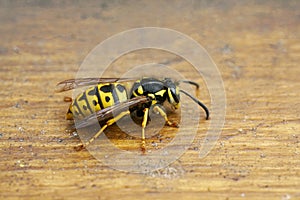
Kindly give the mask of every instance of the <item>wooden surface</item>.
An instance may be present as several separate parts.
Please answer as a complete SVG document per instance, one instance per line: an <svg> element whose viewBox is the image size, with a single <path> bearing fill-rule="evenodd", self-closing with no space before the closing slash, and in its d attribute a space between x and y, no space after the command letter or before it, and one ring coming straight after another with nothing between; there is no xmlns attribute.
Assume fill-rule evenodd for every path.
<svg viewBox="0 0 300 200"><path fill-rule="evenodd" d="M189 3L168 1L152 3L128 1L120 2L103 1L86 3L81 1L60 3L48 1L33 1L19 2L1 1L0 12L0 33L1 37L0 52L1 107L0 122L0 198L51 199L72 199L79 197L90 199L167 199L173 197L181 199L300 199L300 106L299 101L300 77L300 28L299 1L248 1L244 4L239 1L194 1ZM64 116L68 105L62 102L63 94L55 94L53 90L57 82L74 77L81 63L90 50L109 36L131 28L145 26L155 26L171 28L188 35L204 46L217 64L223 78L227 98L226 121L222 134L213 150L203 159L198 159L199 148L196 142L175 162L165 169L144 175L118 171L105 166L86 151L75 152L73 147L80 143L80 139L65 132L67 125ZM196 140L204 139L202 133L209 124L201 119L199 133ZM120 132L117 127L112 127L110 133L111 139L120 144L114 135ZM132 61L149 59L138 53L134 56L128 58ZM209 105L210 100L205 89L200 98ZM187 70L187 76L193 80L193 74ZM175 133L173 129L166 129L167 134ZM122 146L130 150L130 146Z"/></svg>

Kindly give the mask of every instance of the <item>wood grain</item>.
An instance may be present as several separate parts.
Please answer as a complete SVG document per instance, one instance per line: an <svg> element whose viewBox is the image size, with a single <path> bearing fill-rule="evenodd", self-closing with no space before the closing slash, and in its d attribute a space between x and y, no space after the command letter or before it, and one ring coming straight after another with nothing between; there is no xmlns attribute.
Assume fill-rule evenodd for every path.
<svg viewBox="0 0 300 200"><path fill-rule="evenodd" d="M73 2L31 1L21 2L1 1L0 24L1 43L0 48L1 109L0 132L0 197L11 199L72 199L79 197L86 199L164 199L172 198L195 199L300 199L300 133L300 106L299 101L300 77L300 39L299 13L300 5L297 1L251 1L243 2L231 0L226 2L221 1L165 2L137 2L133 1L115 2L105 1ZM62 102L63 97L72 93L60 94L53 93L57 82L74 77L81 63L90 50L109 36L131 28L144 26L156 26L174 29L190 36L205 47L218 66L226 89L226 122L218 142L209 155L202 159L198 158L199 150L198 141L202 140L209 123L202 118L199 123L200 129L194 142L182 156L167 168L143 175L113 170L97 160L86 150L78 152L72 148L81 142L79 138L64 132L68 125L64 118L68 105ZM140 51L119 59L111 67L112 75L122 73L123 66L141 64L152 60L164 62L175 57L167 53L147 51ZM138 140L125 138L117 126L112 126L107 134L111 140L125 150L138 151ZM153 151L157 150L151 141L158 143L158 148L162 148L177 134L174 129L166 127L161 142L156 137L148 139L148 147ZM210 105L208 92L202 79L195 76L193 71L185 70L185 76L200 83L202 87L200 97L203 102ZM172 64L178 68L188 69L188 63L181 60ZM178 115L174 113L169 116L174 120L178 119Z"/></svg>

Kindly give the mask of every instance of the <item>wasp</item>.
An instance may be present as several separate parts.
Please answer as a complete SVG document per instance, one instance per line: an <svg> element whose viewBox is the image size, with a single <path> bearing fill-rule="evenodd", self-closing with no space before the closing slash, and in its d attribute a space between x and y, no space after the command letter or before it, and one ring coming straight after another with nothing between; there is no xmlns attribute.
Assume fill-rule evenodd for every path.
<svg viewBox="0 0 300 200"><path fill-rule="evenodd" d="M154 78L145 77L141 79L121 78L90 78L70 79L58 83L56 87L56 92L61 92L71 90L79 87L92 86L81 93L74 99L65 97L65 102L71 102L66 115L66 120L79 120L76 124L76 128L81 128L89 126L92 118L96 115L98 121L101 125L101 129L91 138L85 143L80 145L80 149L87 146L100 136L107 127L113 124L122 118L133 113L142 118L141 122L142 132L141 130L142 148L143 150L145 146L145 128L149 119L149 110L152 105L153 107L153 111L160 114L164 119L167 125L173 127L178 127L178 124L169 120L167 115L163 106L164 102L168 102L174 110L178 109L180 106L180 94L182 93L188 96L204 110L206 114L206 119L209 119L209 110L205 105L186 91L179 89L179 83L182 82L194 85L198 90L199 86L196 82L184 80L176 82L169 78L161 80ZM130 81L134 81L130 91L128 92L125 86L125 83Z"/></svg>

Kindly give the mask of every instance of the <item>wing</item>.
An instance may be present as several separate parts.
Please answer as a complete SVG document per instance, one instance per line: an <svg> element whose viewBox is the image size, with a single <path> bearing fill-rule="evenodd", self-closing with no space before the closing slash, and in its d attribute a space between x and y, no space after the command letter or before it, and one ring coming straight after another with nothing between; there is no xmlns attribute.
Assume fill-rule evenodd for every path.
<svg viewBox="0 0 300 200"><path fill-rule="evenodd" d="M100 83L105 83L122 82L126 82L135 80L137 79L129 78L79 78L77 79L70 79L60 82L56 85L55 92L62 92L85 86L96 85Z"/></svg>
<svg viewBox="0 0 300 200"><path fill-rule="evenodd" d="M96 112L96 116L99 123L104 123L115 116L123 112L145 103L148 103L152 100L148 97L144 96L140 96L133 98L126 101L107 108L101 110ZM79 120L76 121L76 128L75 125L71 128L78 129L86 127L87 127L94 124L95 122L95 114L88 116L83 119Z"/></svg>

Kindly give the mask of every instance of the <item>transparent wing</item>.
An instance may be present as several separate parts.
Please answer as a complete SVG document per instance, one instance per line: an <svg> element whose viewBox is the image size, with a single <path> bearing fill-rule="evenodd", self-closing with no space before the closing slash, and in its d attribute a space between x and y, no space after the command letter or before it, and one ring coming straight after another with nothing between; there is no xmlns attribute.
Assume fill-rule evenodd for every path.
<svg viewBox="0 0 300 200"><path fill-rule="evenodd" d="M99 123L102 124L106 122L116 116L122 112L126 111L133 108L145 103L148 103L152 100L148 97L144 96L139 96L134 98L133 98L126 101L107 108L101 110L96 112L96 116ZM94 124L95 122L95 116L94 114L83 118L85 119L76 120L76 127L71 127L75 129L77 129L86 127Z"/></svg>
<svg viewBox="0 0 300 200"><path fill-rule="evenodd" d="M101 83L107 83L120 82L124 82L133 81L137 79L129 78L79 78L77 79L70 79L60 82L56 85L55 92L62 92L85 86L95 85Z"/></svg>

